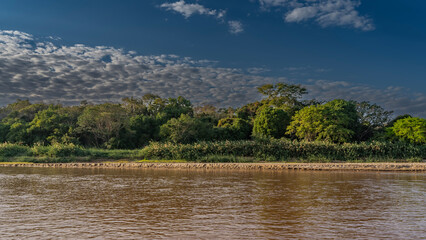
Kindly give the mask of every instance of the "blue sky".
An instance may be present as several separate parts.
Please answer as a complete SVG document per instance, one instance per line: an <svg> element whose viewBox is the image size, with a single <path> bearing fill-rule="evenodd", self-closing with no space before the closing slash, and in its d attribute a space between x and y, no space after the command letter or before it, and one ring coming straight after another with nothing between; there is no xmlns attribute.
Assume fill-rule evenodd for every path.
<svg viewBox="0 0 426 240"><path fill-rule="evenodd" d="M238 106L259 98L254 86L265 83L283 81L302 84L308 87L312 97L324 100L338 98L372 101L398 113L409 113L424 117L426 113L426 24L426 2L419 0L360 0L245 0L235 1L201 0L197 1L183 0L61 0L1 0L0 5L0 70L0 104L4 105L19 97L26 97L32 100L59 100L65 103L75 103L83 99L94 101L116 101L126 95L139 95L150 92L166 96L184 95L196 104L209 103L224 106ZM60 56L68 56L63 62ZM102 49L96 46L107 46Z"/></svg>

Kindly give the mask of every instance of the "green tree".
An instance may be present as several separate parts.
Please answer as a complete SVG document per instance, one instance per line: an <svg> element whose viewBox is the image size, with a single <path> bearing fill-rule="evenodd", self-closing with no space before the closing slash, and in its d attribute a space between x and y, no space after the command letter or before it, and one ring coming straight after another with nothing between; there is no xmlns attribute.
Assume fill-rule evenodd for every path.
<svg viewBox="0 0 426 240"><path fill-rule="evenodd" d="M391 111L386 111L378 105L374 104L365 101L363 102L355 102L358 115L358 119L360 126L357 132L357 140L364 141L372 138L376 135L380 133L383 128L389 123L390 117L393 112Z"/></svg>
<svg viewBox="0 0 426 240"><path fill-rule="evenodd" d="M2 139L9 142L15 142L20 143L31 144L32 142L31 137L28 133L29 123L33 120L35 116L38 112L54 106L55 105L49 105L42 103L35 104L31 104L28 100L18 100L13 103L8 105L0 110L0 116L3 126L3 134L7 135Z"/></svg>
<svg viewBox="0 0 426 240"><path fill-rule="evenodd" d="M300 100L302 96L308 93L306 88L305 88L300 85L295 85L283 83L279 83L275 84L266 84L261 86L257 88L260 93L267 97L261 101L263 105L272 106L283 109L291 115L296 111L302 108L305 105Z"/></svg>
<svg viewBox="0 0 426 240"><path fill-rule="evenodd" d="M317 105L312 105L302 109L295 114L292 118L290 124L287 129L287 134L295 135L297 138L306 140L307 141L313 141L318 139L319 133L322 131L324 123L323 122L323 115L321 107Z"/></svg>
<svg viewBox="0 0 426 240"><path fill-rule="evenodd" d="M131 133L129 127L129 119L125 109L118 104L105 103L100 105L90 106L86 107L83 112L79 117L77 123L78 127L77 131L79 134L81 141L87 145L99 147L116 148L127 148L131 147L130 137Z"/></svg>
<svg viewBox="0 0 426 240"><path fill-rule="evenodd" d="M122 107L126 110L128 114L132 116L144 114L144 115L148 114L148 110L146 105L145 105L143 100L142 98L140 99L132 97L128 98L128 97L122 99Z"/></svg>
<svg viewBox="0 0 426 240"><path fill-rule="evenodd" d="M202 120L203 121L211 123L213 125L217 125L220 119L221 119L227 116L225 114L218 111L216 107L207 104L202 106L194 107L194 117L195 117Z"/></svg>
<svg viewBox="0 0 426 240"><path fill-rule="evenodd" d="M166 119L178 118L183 114L191 116L193 116L193 109L190 101L180 96L177 98L170 98L166 100L166 103L162 110L162 112L166 114L165 115Z"/></svg>
<svg viewBox="0 0 426 240"><path fill-rule="evenodd" d="M165 122L172 118L179 118L181 114L185 114L193 116L193 109L190 101L180 96L177 98L173 98L163 99L157 95L151 94L145 94L141 99L127 98L122 99L124 102L123 107L128 111L136 113L139 115L141 114L145 115L154 116L158 118L162 118L164 122Z"/></svg>
<svg viewBox="0 0 426 240"><path fill-rule="evenodd" d="M217 134L219 134L218 138L222 140L238 140L249 139L252 133L252 125L246 120L239 118L226 118L219 120L219 121L217 126L220 132Z"/></svg>
<svg viewBox="0 0 426 240"><path fill-rule="evenodd" d="M0 123L0 143L6 142L7 138L8 137L6 137L9 131L9 126L8 126L5 124L1 122Z"/></svg>
<svg viewBox="0 0 426 240"><path fill-rule="evenodd" d="M42 103L33 104L28 101L30 100L17 100L17 101L13 103L8 105L0 110L0 119L11 118L17 119L21 119L26 122L31 122L34 117L35 117L36 113L42 110L44 110L54 105L49 105Z"/></svg>
<svg viewBox="0 0 426 240"><path fill-rule="evenodd" d="M203 121L199 119L188 116L188 115L183 114L178 118L173 118L171 119L160 127L160 135L164 140L169 141L176 143L190 143L198 141L206 140L210 140L214 138L214 134L212 125Z"/></svg>
<svg viewBox="0 0 426 240"><path fill-rule="evenodd" d="M351 141L358 126L358 118L355 105L353 102L337 99L322 105L314 105L303 108L294 115L290 124L287 129L287 133L296 135L299 139L303 139L308 141L323 140L333 142L346 142Z"/></svg>
<svg viewBox="0 0 426 240"><path fill-rule="evenodd" d="M149 143L150 141L159 139L159 128L161 123L159 120L152 116L139 115L131 118L130 119L130 129L132 130L133 134L134 142L136 146L137 147L141 147Z"/></svg>
<svg viewBox="0 0 426 240"><path fill-rule="evenodd" d="M66 143L76 143L76 139L72 135L72 131L76 126L77 120L77 116L69 113L67 110L72 108L53 107L38 112L34 118L29 124L28 132L31 137L32 135L32 142L55 143L53 142Z"/></svg>
<svg viewBox="0 0 426 240"><path fill-rule="evenodd" d="M21 110L31 105L32 104L28 101L30 100L22 100L18 99L16 102L9 104L5 107L0 108L0 120L5 118L9 116L12 112L15 112L15 116L12 117L16 117L17 113ZM11 118L12 116L8 117Z"/></svg>
<svg viewBox="0 0 426 240"><path fill-rule="evenodd" d="M5 123L7 124L5 125L9 125L6 137L6 141L8 142L15 143L20 143L29 144L29 137L27 132L28 126L29 128L29 123L23 120L19 119L10 119L10 121Z"/></svg>
<svg viewBox="0 0 426 240"><path fill-rule="evenodd" d="M387 127L391 127L395 124L394 123L401 119L409 118L413 117L411 115L407 114L402 114L404 115L400 115L391 120L386 126Z"/></svg>
<svg viewBox="0 0 426 240"><path fill-rule="evenodd" d="M155 116L162 111L167 103L166 100L157 95L153 94L145 94L142 98L142 100L147 109L148 115L153 116Z"/></svg>
<svg viewBox="0 0 426 240"><path fill-rule="evenodd" d="M255 117L258 111L262 106L262 103L257 101L256 102L250 103L245 105L238 109L237 109L236 113L237 117L246 120L250 120L250 121L254 120Z"/></svg>
<svg viewBox="0 0 426 240"><path fill-rule="evenodd" d="M266 136L270 137L279 138L283 137L290 120L290 118L284 110L275 108L265 107L260 110L254 121L253 134L256 136Z"/></svg>
<svg viewBox="0 0 426 240"><path fill-rule="evenodd" d="M388 132L391 136L403 141L413 142L411 143L426 144L426 119L413 117L406 117L408 118L403 118L396 121L393 126L388 128Z"/></svg>

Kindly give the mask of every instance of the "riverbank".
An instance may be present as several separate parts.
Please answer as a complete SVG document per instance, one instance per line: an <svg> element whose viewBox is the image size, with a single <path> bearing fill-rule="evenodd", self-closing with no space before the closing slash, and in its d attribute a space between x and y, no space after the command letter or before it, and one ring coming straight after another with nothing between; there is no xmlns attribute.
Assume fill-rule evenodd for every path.
<svg viewBox="0 0 426 240"><path fill-rule="evenodd" d="M426 171L426 163L166 163L150 163L122 162L94 162L92 163L0 163L0 167L34 167L57 168L111 168L134 169L204 169L255 170L314 170L318 171L322 170L327 171L339 171L341 170L356 171Z"/></svg>

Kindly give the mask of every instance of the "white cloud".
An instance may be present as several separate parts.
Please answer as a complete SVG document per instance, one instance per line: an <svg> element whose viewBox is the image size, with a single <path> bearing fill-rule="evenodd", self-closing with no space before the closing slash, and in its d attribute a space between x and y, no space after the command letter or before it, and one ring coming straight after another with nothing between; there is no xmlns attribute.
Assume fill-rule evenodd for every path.
<svg viewBox="0 0 426 240"><path fill-rule="evenodd" d="M61 37L53 36L48 36L47 39L54 41L59 41L63 39Z"/></svg>
<svg viewBox="0 0 426 240"><path fill-rule="evenodd" d="M157 94L163 97L172 97L183 96L189 99L195 104L207 103L219 106L238 106L260 99L256 87L266 83L288 82L285 77L276 78L249 74L242 69L213 67L214 62L204 60L200 61L174 55L145 56L115 48L102 46L92 47L81 44L70 46L58 46L50 42L40 41L28 34L16 31L0 31L0 105L4 105L12 102L19 98L34 101L59 101L65 104L76 104L83 100L97 103L109 101L117 102L124 97L139 97L147 93ZM377 89L370 86L343 82L317 80L304 83L309 90L310 96L324 100L339 98L370 101L382 105L390 110L394 110L398 113L409 113L417 116L426 117L426 93L415 93L396 87L391 87L384 89ZM252 72L259 73L260 68Z"/></svg>
<svg viewBox="0 0 426 240"><path fill-rule="evenodd" d="M239 21L228 21L229 28L229 32L232 34L238 34L243 32L244 30L242 23Z"/></svg>
<svg viewBox="0 0 426 240"><path fill-rule="evenodd" d="M293 1L289 0L259 0L261 6L266 8L268 7L272 7L285 6L291 3Z"/></svg>
<svg viewBox="0 0 426 240"><path fill-rule="evenodd" d="M170 11L174 11L179 13L183 15L186 18L188 18L195 14L204 15L208 15L213 16L217 18L222 18L225 16L226 12L225 10L219 10L211 9L204 7L204 6L197 3L192 4L188 3L187 4L184 0L180 0L180 1L172 3L165 3L160 6L161 7L166 9Z"/></svg>
<svg viewBox="0 0 426 240"><path fill-rule="evenodd" d="M288 22L298 22L306 20L315 17L318 13L318 9L315 7L309 6L307 7L302 7L293 9L292 11L286 14L285 20Z"/></svg>
<svg viewBox="0 0 426 240"><path fill-rule="evenodd" d="M285 22L295 22L297 23L311 20L316 22L323 27L335 26L350 27L366 31L370 31L375 29L375 26L370 18L360 15L356 8L360 6L361 2L358 0L259 0L262 8L275 7L281 7L285 9L286 13L284 15Z"/></svg>
<svg viewBox="0 0 426 240"><path fill-rule="evenodd" d="M270 71L272 70L262 67L251 67L253 68L249 68L245 70L250 74L260 74L265 73Z"/></svg>

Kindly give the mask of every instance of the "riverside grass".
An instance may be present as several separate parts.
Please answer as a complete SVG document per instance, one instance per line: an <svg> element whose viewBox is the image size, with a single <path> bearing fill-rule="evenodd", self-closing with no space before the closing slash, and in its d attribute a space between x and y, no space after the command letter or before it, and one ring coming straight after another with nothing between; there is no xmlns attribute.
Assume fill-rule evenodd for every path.
<svg viewBox="0 0 426 240"><path fill-rule="evenodd" d="M86 148L72 144L55 144L47 146L40 146L36 145L31 147L17 144L3 143L0 146L0 162L11 162L9 161L40 163L53 163L58 162L62 163L69 162L88 162L96 160L114 160L123 159L134 160L143 158L140 154L140 150L113 150L90 148Z"/></svg>
<svg viewBox="0 0 426 240"><path fill-rule="evenodd" d="M397 143L386 142L354 143L336 144L324 142L301 142L293 141L268 139L270 140L243 141L203 142L188 144L153 143L141 150L142 154L145 158L178 159L185 159L191 161L196 161L211 157L217 159L217 156L223 156L226 160L233 157L240 158L251 158L255 161L276 161L317 162L344 161L359 162L394 161L412 161L417 162L426 159L426 145L416 145L399 142Z"/></svg>
<svg viewBox="0 0 426 240"><path fill-rule="evenodd" d="M74 162L109 161L113 160L146 161L156 162L169 160L195 162L341 162L420 162L426 159L426 145L417 145L400 142L395 143L387 142L354 143L336 144L324 142L302 142L273 139L266 140L229 141L215 142L199 142L191 144L152 143L142 149L130 150L113 150L89 148L73 145L54 144L49 146L28 146L6 143L0 144L0 162L31 162L35 163Z"/></svg>

